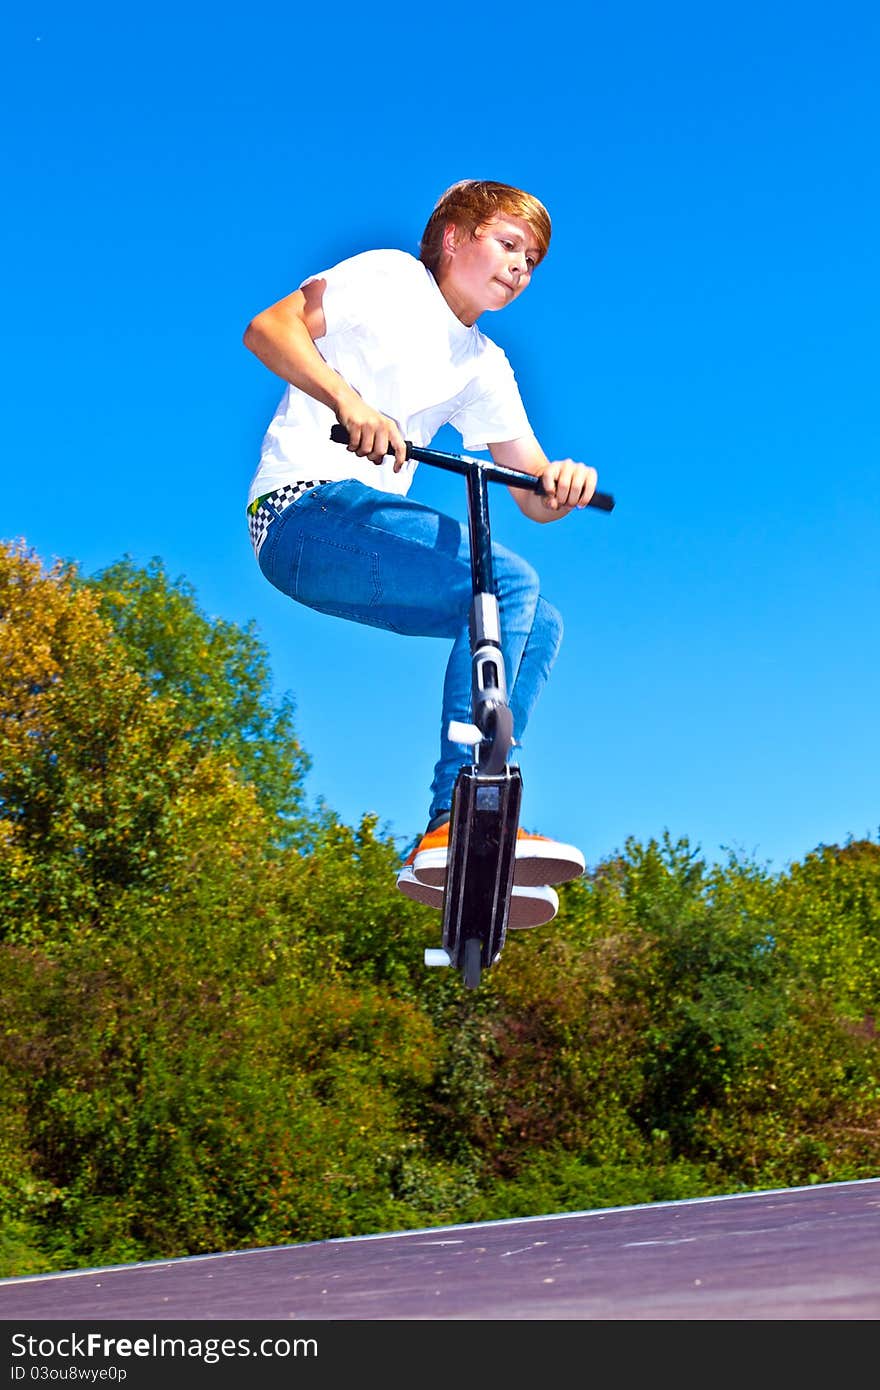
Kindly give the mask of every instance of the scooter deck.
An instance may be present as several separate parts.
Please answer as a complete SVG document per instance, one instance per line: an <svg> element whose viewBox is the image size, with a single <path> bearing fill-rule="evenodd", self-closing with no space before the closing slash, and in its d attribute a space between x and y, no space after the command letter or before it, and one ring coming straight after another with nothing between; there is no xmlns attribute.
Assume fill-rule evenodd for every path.
<svg viewBox="0 0 880 1390"><path fill-rule="evenodd" d="M519 767L509 766L498 776L481 775L476 767L464 766L458 775L453 796L446 884L443 903L442 942L452 964L462 969L468 939L481 940L480 965L485 969L492 965L505 942L514 876L516 844L522 789Z"/></svg>

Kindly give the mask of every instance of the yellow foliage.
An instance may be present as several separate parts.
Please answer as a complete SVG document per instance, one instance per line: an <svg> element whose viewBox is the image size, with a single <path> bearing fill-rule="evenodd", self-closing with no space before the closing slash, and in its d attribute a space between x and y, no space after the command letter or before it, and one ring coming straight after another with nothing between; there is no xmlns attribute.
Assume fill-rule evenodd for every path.
<svg viewBox="0 0 880 1390"><path fill-rule="evenodd" d="M251 788L241 783L220 750L196 750L179 726L174 701L157 695L131 665L124 647L97 608L98 600L69 567L58 564L46 571L33 553L20 544L0 546L0 886L5 902L3 933L10 939L45 940L97 922L134 893L172 891L178 876L229 865L245 853L237 841L262 844L263 820Z"/></svg>

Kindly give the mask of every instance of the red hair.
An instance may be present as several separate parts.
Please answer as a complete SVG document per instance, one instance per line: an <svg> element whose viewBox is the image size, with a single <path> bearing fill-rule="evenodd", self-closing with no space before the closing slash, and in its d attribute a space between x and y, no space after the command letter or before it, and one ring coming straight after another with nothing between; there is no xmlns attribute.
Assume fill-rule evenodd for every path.
<svg viewBox="0 0 880 1390"><path fill-rule="evenodd" d="M439 199L427 223L420 242L420 258L435 275L441 259L443 232L450 223L474 235L478 228L498 217L514 217L527 223L534 235L539 249L539 261L547 254L551 235L551 222L547 210L536 197L512 186L492 181L462 180L451 186Z"/></svg>

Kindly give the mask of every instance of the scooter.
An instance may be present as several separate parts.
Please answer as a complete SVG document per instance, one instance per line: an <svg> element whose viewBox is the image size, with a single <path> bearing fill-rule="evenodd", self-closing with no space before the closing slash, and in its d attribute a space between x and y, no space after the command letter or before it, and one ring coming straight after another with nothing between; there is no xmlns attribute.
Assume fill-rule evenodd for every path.
<svg viewBox="0 0 880 1390"><path fill-rule="evenodd" d="M406 444L406 458L463 475L466 481L472 586L470 617L471 661L471 723L452 721L448 731L450 741L474 747L473 761L460 767L453 793L446 881L443 897L441 948L425 950L425 966L454 966L461 973L465 988L477 989L483 972L498 962L506 939L515 866L515 855L522 791L520 767L507 761L515 743L502 649L499 610L494 588L487 484L493 482L541 493L541 479L489 461ZM610 513L616 504L612 495L596 491L588 506ZM341 424L330 429L333 442L348 444L348 433Z"/></svg>

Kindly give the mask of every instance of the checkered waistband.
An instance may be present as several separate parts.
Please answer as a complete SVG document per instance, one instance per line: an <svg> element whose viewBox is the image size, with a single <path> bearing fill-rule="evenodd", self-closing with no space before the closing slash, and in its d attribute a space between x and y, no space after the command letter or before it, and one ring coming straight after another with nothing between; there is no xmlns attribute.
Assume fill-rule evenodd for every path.
<svg viewBox="0 0 880 1390"><path fill-rule="evenodd" d="M329 480L305 480L285 485L255 499L248 505L247 512L250 537L257 557L265 539L269 526L279 512L297 500L307 491L322 485Z"/></svg>

